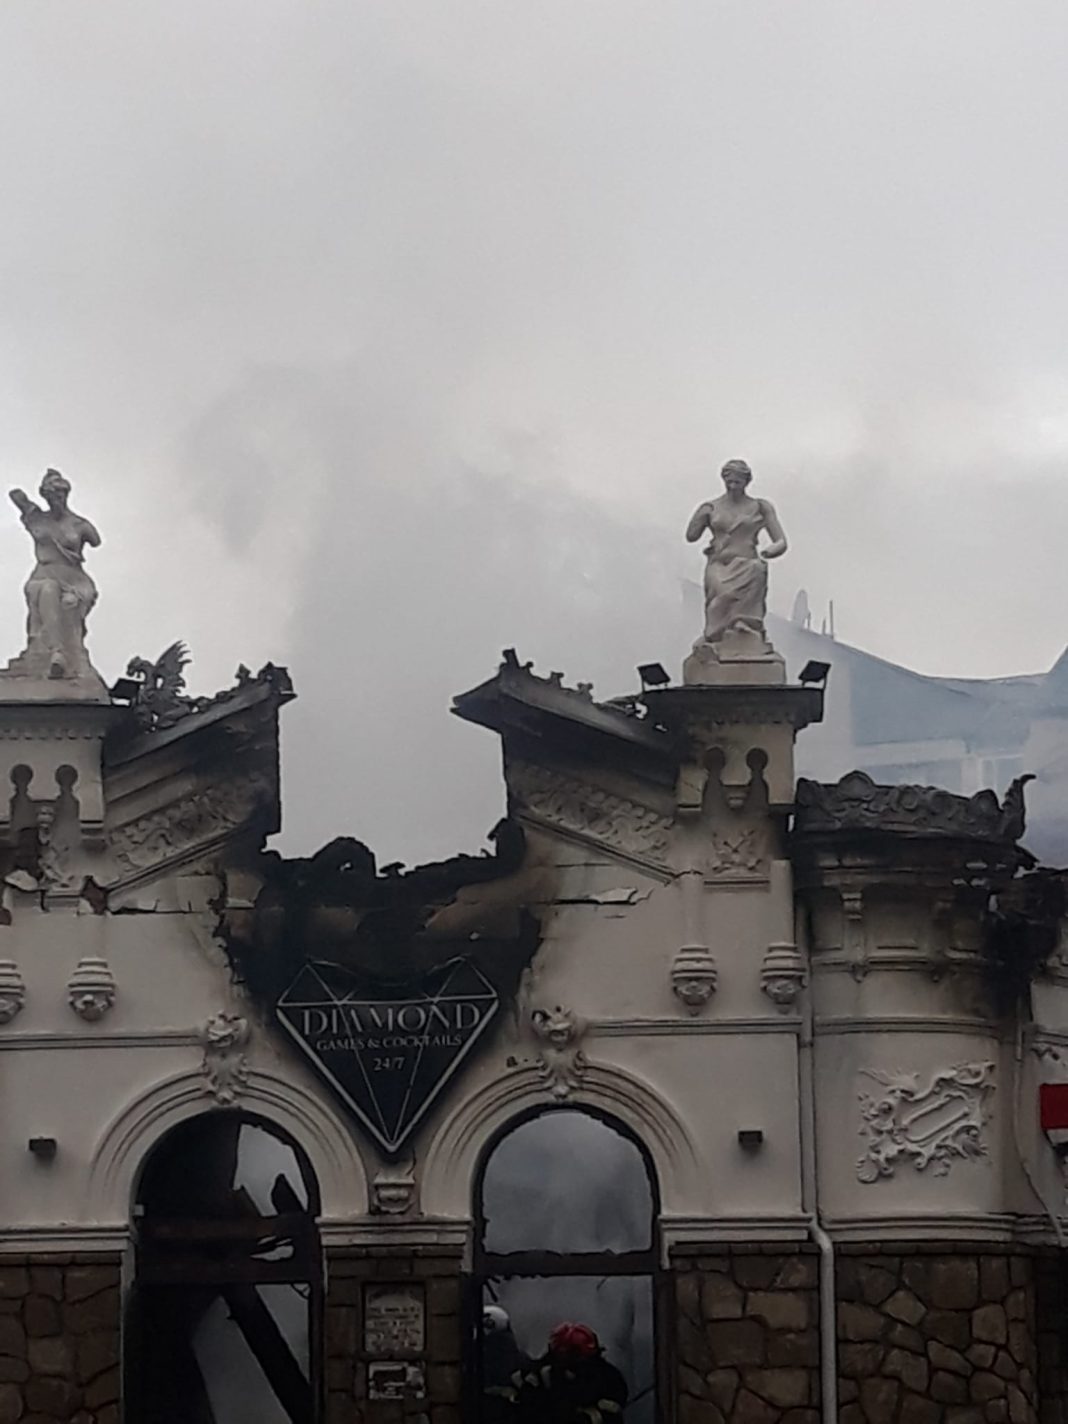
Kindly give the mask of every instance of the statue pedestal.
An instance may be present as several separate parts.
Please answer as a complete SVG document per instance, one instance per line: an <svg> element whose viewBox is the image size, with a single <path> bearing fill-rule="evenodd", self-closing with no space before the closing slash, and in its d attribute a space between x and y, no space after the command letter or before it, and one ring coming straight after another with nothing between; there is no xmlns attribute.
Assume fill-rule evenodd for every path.
<svg viewBox="0 0 1068 1424"><path fill-rule="evenodd" d="M50 675L48 658L38 649L28 648L0 668L0 702L91 703L110 706L110 695L104 681L90 662L83 645L73 663L74 671L61 676Z"/></svg>
<svg viewBox="0 0 1068 1424"><path fill-rule="evenodd" d="M683 665L683 684L687 686L720 685L764 685L781 686L786 684L786 662L758 632L732 631L715 644L699 639Z"/></svg>
<svg viewBox="0 0 1068 1424"><path fill-rule="evenodd" d="M82 703L110 705L110 695L101 677L93 669L78 677L50 677L36 669L24 671L16 666L21 659L13 659L6 668L0 670L0 703L31 702L59 704Z"/></svg>

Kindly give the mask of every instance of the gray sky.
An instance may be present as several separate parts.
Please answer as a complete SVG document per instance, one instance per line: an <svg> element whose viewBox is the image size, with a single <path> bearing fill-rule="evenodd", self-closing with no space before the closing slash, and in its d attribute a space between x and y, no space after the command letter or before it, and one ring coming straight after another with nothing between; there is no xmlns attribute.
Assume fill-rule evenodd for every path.
<svg viewBox="0 0 1068 1424"><path fill-rule="evenodd" d="M181 635L193 648L196 691L223 685L237 663L288 662L302 697L285 715L287 845L302 850L341 830L367 837L384 858L413 859L473 844L501 810L493 738L447 717L448 695L490 675L505 644L608 695L627 688L636 661L682 656L679 578L701 572L680 531L726 457L747 457L791 534L792 552L774 568L772 604L784 613L803 584L818 613L834 597L841 637L926 671L989 675L1045 668L1065 644L1068 423L1068 185L1063 182L1068 14L1062 0L732 0L181 0L6 0L0 11L0 453L7 482L34 488L46 463L72 476L75 507L102 527L91 650L105 677ZM13 512L0 520L0 654L19 651L29 546Z"/></svg>

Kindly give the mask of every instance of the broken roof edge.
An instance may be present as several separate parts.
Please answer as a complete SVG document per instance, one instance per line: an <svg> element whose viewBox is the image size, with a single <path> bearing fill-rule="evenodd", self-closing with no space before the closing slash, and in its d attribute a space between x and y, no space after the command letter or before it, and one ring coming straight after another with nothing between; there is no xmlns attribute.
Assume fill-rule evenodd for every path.
<svg viewBox="0 0 1068 1424"><path fill-rule="evenodd" d="M121 709L127 714L113 732L106 752L109 766L117 767L155 750L159 750L229 718L233 714L269 702L278 708L297 698L287 669L269 662L255 675L242 676L240 668L236 684L207 699L188 699L188 706L183 706L180 714L170 725L147 728L135 725L133 708Z"/></svg>
<svg viewBox="0 0 1068 1424"><path fill-rule="evenodd" d="M670 753L672 742L665 730L628 709L639 704L616 698L611 704L594 701L591 684L581 683L573 688L564 685L562 673L552 672L546 678L534 674L532 662L521 664L512 648L505 651L498 672L488 680L454 697L450 712L468 722L484 726L503 735L506 731L530 731L530 714L546 717L563 728L598 737L609 737L661 755Z"/></svg>

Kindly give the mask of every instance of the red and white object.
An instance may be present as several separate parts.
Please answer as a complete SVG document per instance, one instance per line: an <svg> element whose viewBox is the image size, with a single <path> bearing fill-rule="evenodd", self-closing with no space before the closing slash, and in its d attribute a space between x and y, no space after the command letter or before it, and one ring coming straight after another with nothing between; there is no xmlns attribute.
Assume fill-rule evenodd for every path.
<svg viewBox="0 0 1068 1424"><path fill-rule="evenodd" d="M1039 1091L1040 1125L1053 1146L1059 1153L1068 1150L1068 1082L1041 1083Z"/></svg>

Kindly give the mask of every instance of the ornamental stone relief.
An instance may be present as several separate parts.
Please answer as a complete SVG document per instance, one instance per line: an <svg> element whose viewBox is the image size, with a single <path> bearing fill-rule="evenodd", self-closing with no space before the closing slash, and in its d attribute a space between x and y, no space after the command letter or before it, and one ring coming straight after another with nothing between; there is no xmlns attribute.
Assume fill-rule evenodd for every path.
<svg viewBox="0 0 1068 1424"><path fill-rule="evenodd" d="M708 1003L718 986L718 969L715 958L705 946L695 944L682 947L676 955L671 968L672 991L684 1006L690 1015L697 1015Z"/></svg>
<svg viewBox="0 0 1068 1424"><path fill-rule="evenodd" d="M208 787L159 810L133 820L112 833L111 844L119 861L132 871L149 868L181 854L190 848L233 830L250 816L258 800L269 790L266 778L257 774L251 774L230 784Z"/></svg>
<svg viewBox="0 0 1068 1424"><path fill-rule="evenodd" d="M863 1075L882 1085L884 1093L859 1092L862 1121L861 1133L868 1143L857 1163L857 1177L866 1185L894 1175L899 1162L909 1162L917 1172L930 1168L935 1175L947 1176L955 1160L976 1160L989 1154L983 1131L990 1118L990 1099L995 1091L994 1062L970 1062L935 1071L923 1082L918 1074L863 1069Z"/></svg>
<svg viewBox="0 0 1068 1424"><path fill-rule="evenodd" d="M232 1105L247 1085L249 1070L244 1050L250 1038L250 1027L247 1019L235 1013L221 1010L207 1020L200 1035L204 1051L202 1070L205 1080L205 1092L211 1094L222 1107Z"/></svg>
<svg viewBox="0 0 1068 1424"><path fill-rule="evenodd" d="M706 873L712 878L761 878L766 872L767 868L764 851L764 835L762 827L753 827L729 830L713 830L709 836L709 851L706 863Z"/></svg>
<svg viewBox="0 0 1068 1424"><path fill-rule="evenodd" d="M663 862L666 858L672 824L672 819L643 804L598 788L587 782L525 762L512 762L509 767L508 780L511 791L531 813L546 822L570 833L591 838L612 849L637 858Z"/></svg>
<svg viewBox="0 0 1068 1424"><path fill-rule="evenodd" d="M379 1170L371 1182L371 1205L373 1213L388 1215L402 1215L411 1208L415 1200L415 1189L414 1164L410 1162Z"/></svg>
<svg viewBox="0 0 1068 1424"><path fill-rule="evenodd" d="M540 1043L538 1069L554 1097L563 1102L579 1085L588 1065L579 1043L587 1025L570 1011L557 1006L552 1010L536 1009L531 1015L531 1030Z"/></svg>
<svg viewBox="0 0 1068 1424"><path fill-rule="evenodd" d="M0 959L0 1025L9 1023L16 1017L23 1007L26 996L25 984L15 961L8 959Z"/></svg>
<svg viewBox="0 0 1068 1424"><path fill-rule="evenodd" d="M802 956L794 944L784 942L771 945L766 953L761 970L761 988L783 1014L788 1012L797 1001L807 982L807 973Z"/></svg>
<svg viewBox="0 0 1068 1424"><path fill-rule="evenodd" d="M106 961L99 956L86 956L80 960L68 983L68 1001L72 1010L86 1022L96 1022L103 1018L114 1005L117 993L115 979Z"/></svg>

